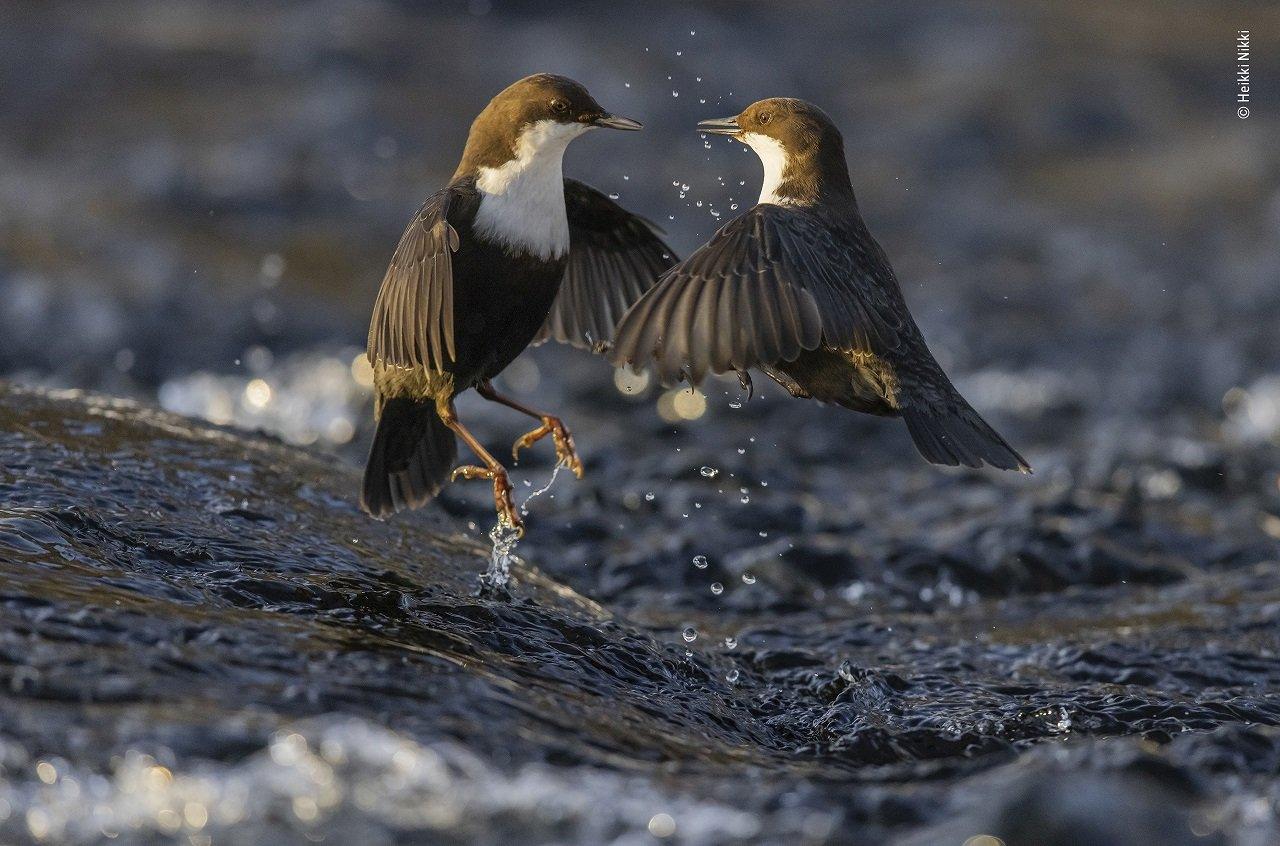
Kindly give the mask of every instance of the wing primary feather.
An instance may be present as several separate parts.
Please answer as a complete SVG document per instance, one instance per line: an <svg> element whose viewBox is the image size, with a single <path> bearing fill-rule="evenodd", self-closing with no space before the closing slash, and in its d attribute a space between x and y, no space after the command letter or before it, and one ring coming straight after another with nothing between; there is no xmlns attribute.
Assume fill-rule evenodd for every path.
<svg viewBox="0 0 1280 846"><path fill-rule="evenodd" d="M630 307L655 286L661 273L676 263L673 252L661 239L659 230L594 189L576 180L565 179L565 202L570 231L570 251L565 277L539 337L548 337L580 347L591 348L616 340L618 325ZM643 331L630 337L638 344L634 354L641 354Z"/></svg>

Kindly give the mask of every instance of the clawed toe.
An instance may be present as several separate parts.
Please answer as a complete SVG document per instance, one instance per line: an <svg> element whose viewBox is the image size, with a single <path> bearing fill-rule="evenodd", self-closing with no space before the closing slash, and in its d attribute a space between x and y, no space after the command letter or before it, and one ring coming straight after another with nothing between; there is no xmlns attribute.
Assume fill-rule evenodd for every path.
<svg viewBox="0 0 1280 846"><path fill-rule="evenodd" d="M570 469L578 479L584 476L583 464L576 451L571 433L558 418L548 416L542 418L542 425L520 437L513 446L513 458L517 460L519 451L530 446L548 435L552 436L555 447L558 463Z"/></svg>
<svg viewBox="0 0 1280 846"><path fill-rule="evenodd" d="M525 529L524 523L514 502L512 486L506 471L471 465L462 465L453 470L450 481L455 481L459 478L470 480L475 479L487 479L492 480L494 502L500 524L504 525L516 532L518 537L522 537Z"/></svg>

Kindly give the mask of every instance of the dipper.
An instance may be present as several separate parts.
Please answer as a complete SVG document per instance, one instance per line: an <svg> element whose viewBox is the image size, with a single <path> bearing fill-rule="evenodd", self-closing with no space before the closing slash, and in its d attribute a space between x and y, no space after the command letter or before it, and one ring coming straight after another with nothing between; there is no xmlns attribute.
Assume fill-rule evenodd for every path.
<svg viewBox="0 0 1280 846"><path fill-rule="evenodd" d="M363 480L361 505L377 518L426 504L450 479L490 479L500 522L523 532L506 470L457 419L453 398L467 389L539 420L540 425L514 442L513 454L550 434L559 460L580 477L583 469L568 430L557 417L524 406L496 392L490 382L534 340L550 338L588 348L607 343L620 316L676 260L654 226L583 183L562 177L562 157L569 142L593 128L640 130L639 122L607 113L582 85L566 77L543 73L521 79L495 96L472 124L461 161L450 183L424 203L400 240L374 305L366 352L374 370L376 431ZM480 464L454 467L458 437L473 451Z"/></svg>
<svg viewBox="0 0 1280 846"><path fill-rule="evenodd" d="M748 369L756 368L779 383L794 397L811 398L869 414L903 418L920 454L935 464L977 466L984 464L1030 473L1029 464L961 397L929 350L908 309L887 257L862 220L850 181L840 131L821 109L800 99L774 98L754 103L735 117L699 122L700 132L726 135L750 146L764 163L764 181L759 203L720 229L710 241L672 269L633 305L619 324L611 357L617 366L654 367L662 381L699 383L707 373L734 372L749 387Z"/></svg>

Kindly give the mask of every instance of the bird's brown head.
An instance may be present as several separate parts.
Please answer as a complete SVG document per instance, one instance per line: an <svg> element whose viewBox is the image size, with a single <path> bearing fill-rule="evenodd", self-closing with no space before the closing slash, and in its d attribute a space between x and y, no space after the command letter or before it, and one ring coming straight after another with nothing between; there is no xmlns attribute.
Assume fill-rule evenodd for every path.
<svg viewBox="0 0 1280 846"><path fill-rule="evenodd" d="M829 116L815 105L796 98L770 98L755 102L734 117L706 120L698 124L698 132L729 136L751 147L762 160L766 171L760 202L812 202L818 199L852 198L841 134Z"/></svg>
<svg viewBox="0 0 1280 846"><path fill-rule="evenodd" d="M495 96L473 122L459 172L485 166L496 167L520 154L521 141L533 149L524 151L529 154L546 153L561 154L569 141L592 128L639 130L641 123L612 114L602 107L581 84L567 77L546 73L538 73L516 81Z"/></svg>

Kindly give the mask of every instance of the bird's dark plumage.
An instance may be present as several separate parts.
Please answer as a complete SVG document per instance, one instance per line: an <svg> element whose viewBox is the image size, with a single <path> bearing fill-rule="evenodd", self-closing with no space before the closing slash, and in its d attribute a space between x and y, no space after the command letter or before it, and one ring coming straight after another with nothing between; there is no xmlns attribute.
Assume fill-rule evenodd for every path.
<svg viewBox="0 0 1280 846"><path fill-rule="evenodd" d="M474 238L473 226L480 199L473 177L463 177L425 201L400 240L374 305L368 340L369 360L393 366L454 373L462 363L487 357L477 346L493 347L485 378L492 378L530 343L495 344L500 326L485 324L455 328L455 312L463 317L488 308L495 296L512 304L516 318L543 315L533 342L551 340L592 349L611 341L620 317L677 260L652 223L629 212L597 190L577 180L564 179L570 246L567 258L552 263L519 256ZM524 289L512 292L500 273L524 264ZM455 271L469 283L455 306ZM527 282L529 273L552 281L536 290ZM467 356L456 352L458 342L467 347ZM468 235L465 251L459 231ZM536 271L546 264L546 277ZM551 296L550 307L541 301Z"/></svg>
<svg viewBox="0 0 1280 846"><path fill-rule="evenodd" d="M677 259L661 239L662 231L651 222L626 210L602 193L579 181L565 178L565 198L571 245L567 266L558 295L535 343L549 339L587 349L596 349L612 340L618 322L626 311Z"/></svg>
<svg viewBox="0 0 1280 846"><path fill-rule="evenodd" d="M474 122L461 163L450 184L424 202L400 240L378 294L371 319L367 353L374 370L378 425L362 488L362 506L377 517L421 505L434 496L449 477L456 454L455 435L463 439L485 466L460 469L467 478L491 478L502 519L519 526L504 469L455 418L452 398L468 388L539 419L544 424L517 444L525 445L545 435L554 435L560 458L582 473L569 434L556 418L523 407L497 394L488 383L538 336L586 347L609 341L619 317L675 260L652 226L586 184L561 177L560 157L572 138L595 126L637 130L639 123L607 114L579 83L541 73L520 81L497 95Z"/></svg>
<svg viewBox="0 0 1280 846"><path fill-rule="evenodd" d="M472 185L460 184L451 186L433 195L423 204L402 236L393 256L376 299L370 326L367 351L370 361L397 367L421 367L440 372L456 358L453 312L453 254L461 248L458 232L450 220L451 208L455 219L473 220L479 198Z"/></svg>
<svg viewBox="0 0 1280 846"><path fill-rule="evenodd" d="M611 357L618 365L652 366L664 383L699 382L708 374L759 369L793 393L872 414L903 417L921 454L932 463L1029 470L1029 466L964 400L933 357L909 311L889 261L862 221L848 178L839 133L821 111L798 100L773 100L755 104L737 118L715 123L768 155L786 153L765 193L770 198L725 225L702 247L669 271L627 313L618 327Z"/></svg>
<svg viewBox="0 0 1280 846"><path fill-rule="evenodd" d="M391 397L382 406L363 481L361 500L368 511L376 516L386 516L400 510L419 507L436 495L446 482L457 456L456 439L453 431L444 424L433 403L419 402L406 397Z"/></svg>
<svg viewBox="0 0 1280 846"><path fill-rule="evenodd" d="M706 245L668 272L628 316L616 339L617 355L640 361L648 349L661 351L652 360L664 382L670 383L686 376L698 383L708 372L740 371L794 359L803 351L824 345L857 351L897 347L905 310L896 308L891 289L875 276L883 271L837 219L825 219L821 210L760 204L721 228Z"/></svg>

